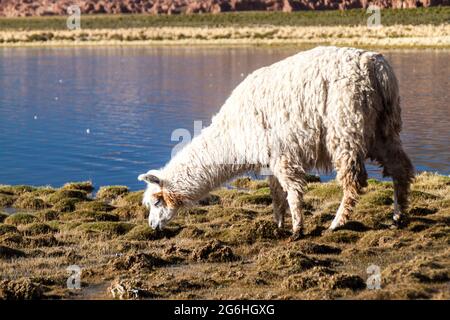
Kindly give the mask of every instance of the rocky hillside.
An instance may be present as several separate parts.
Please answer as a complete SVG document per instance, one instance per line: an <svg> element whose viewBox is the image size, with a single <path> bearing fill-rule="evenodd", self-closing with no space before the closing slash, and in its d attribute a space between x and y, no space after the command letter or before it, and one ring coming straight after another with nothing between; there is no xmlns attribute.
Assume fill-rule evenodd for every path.
<svg viewBox="0 0 450 320"><path fill-rule="evenodd" d="M107 13L111 14L126 13L176 14L185 13L215 13L235 11L283 11L288 12L302 10L314 10L366 8L371 3L384 8L408 8L450 5L450 0L331 0L127 0L123 1L118 0L0 0L0 16L14 17L27 16L65 15L69 5L78 4L83 14L98 14Z"/></svg>

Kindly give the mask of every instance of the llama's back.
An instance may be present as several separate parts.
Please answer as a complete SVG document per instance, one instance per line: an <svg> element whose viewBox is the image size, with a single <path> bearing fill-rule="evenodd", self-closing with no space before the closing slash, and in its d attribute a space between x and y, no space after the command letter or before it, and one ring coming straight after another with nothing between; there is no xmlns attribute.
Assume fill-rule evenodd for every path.
<svg viewBox="0 0 450 320"><path fill-rule="evenodd" d="M233 92L218 115L213 120L213 125L228 126L236 141L243 141L237 147L244 153L259 152L259 159L264 155L273 156L275 146L281 152L288 150L295 150L302 155L303 165L328 169L332 153L324 149L335 150L344 137L355 142L355 147L364 151L366 142L374 137L378 115L387 108L391 108L386 131L399 130L398 85L390 66L380 54L351 48L319 47L295 55L269 66L257 70L248 76Z"/></svg>

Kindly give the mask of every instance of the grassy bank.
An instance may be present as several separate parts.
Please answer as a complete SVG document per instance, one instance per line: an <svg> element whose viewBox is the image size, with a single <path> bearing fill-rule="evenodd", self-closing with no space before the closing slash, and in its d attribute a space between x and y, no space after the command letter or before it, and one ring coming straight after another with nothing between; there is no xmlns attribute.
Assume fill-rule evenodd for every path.
<svg viewBox="0 0 450 320"><path fill-rule="evenodd" d="M336 11L308 11L291 13L273 12L246 12L219 14L177 15L173 16L161 15L115 15L81 16L81 30L67 30L65 17L0 18L0 46L48 46L119 45L293 45L299 46L332 45L364 47L410 48L450 48L450 7L400 10L385 9L381 13L382 28L368 28L366 24L368 15L362 10Z"/></svg>
<svg viewBox="0 0 450 320"><path fill-rule="evenodd" d="M0 186L0 207L14 208L15 214L0 213L0 299L87 298L120 298L124 299L165 298L332 299L341 298L380 299L449 299L450 263L450 178L424 172L418 176L412 188L408 224L402 229L389 229L392 212L392 183L370 180L351 220L341 229L332 233L325 232L339 204L341 190L335 182L324 183L310 182L305 196L306 236L301 241L289 242L290 230L278 230L272 221L270 193L266 182L241 179L235 182L236 189L218 189L200 205L185 210L163 231L154 231L148 228L145 218L148 212L141 206L142 192L129 192L126 187L102 187L94 199L88 195L94 189L90 183L70 183L59 189L22 186ZM76 264L82 268L82 290L66 289L67 267ZM367 266L374 264L381 269L381 290L366 289Z"/></svg>
<svg viewBox="0 0 450 320"><path fill-rule="evenodd" d="M245 12L214 14L170 15L81 15L81 28L86 29L154 28L159 27L251 27L264 25L279 26L343 26L366 25L368 16L365 10L359 9L342 11L335 10L329 11L302 11L290 13L276 12ZM381 10L381 21L384 26L401 25L437 25L450 22L450 7L432 7L430 8L406 9L402 10L386 9ZM28 17L26 18L0 18L0 30L66 30L66 17Z"/></svg>
<svg viewBox="0 0 450 320"><path fill-rule="evenodd" d="M384 48L450 48L450 25L428 25L414 26L393 26L374 29L356 26L298 27L287 26L279 27L274 26L235 28L231 27L217 28L176 27L123 29L101 29L70 31L6 31L0 32L0 45L7 46L23 46L64 45L74 46L97 45L249 45L294 45L298 46L331 45Z"/></svg>

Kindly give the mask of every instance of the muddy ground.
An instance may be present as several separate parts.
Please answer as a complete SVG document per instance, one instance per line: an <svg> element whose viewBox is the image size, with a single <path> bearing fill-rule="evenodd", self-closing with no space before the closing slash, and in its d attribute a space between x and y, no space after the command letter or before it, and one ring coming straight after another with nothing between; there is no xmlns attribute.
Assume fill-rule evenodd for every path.
<svg viewBox="0 0 450 320"><path fill-rule="evenodd" d="M153 231L147 226L145 209L140 205L143 192L129 192L126 187L104 187L97 191L95 199L90 196L94 189L91 183L70 183L61 188L18 186L0 186L0 247L0 299L201 299L450 299L450 178L424 172L417 177L412 189L408 224L400 229L391 229L390 222L392 211L392 183L370 180L351 220L341 229L332 233L325 232L339 204L341 190L335 182L310 182L305 198L306 234L303 240L291 241L289 228L278 230L272 220L271 196L266 182L241 178L233 183L235 188L216 190L198 206L185 210L163 231ZM71 289L66 286L71 272L65 269L75 264L81 268L81 289ZM76 285L74 273L68 284Z"/></svg>

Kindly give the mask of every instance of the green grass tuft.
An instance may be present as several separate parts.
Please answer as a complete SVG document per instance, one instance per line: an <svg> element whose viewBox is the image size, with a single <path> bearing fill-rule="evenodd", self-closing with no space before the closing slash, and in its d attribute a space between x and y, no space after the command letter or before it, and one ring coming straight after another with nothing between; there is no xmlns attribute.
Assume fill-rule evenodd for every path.
<svg viewBox="0 0 450 320"><path fill-rule="evenodd" d="M129 191L128 187L124 186L109 186L105 187L101 187L96 195L96 198L100 200L105 200L110 201L115 199L119 197L120 196L127 194Z"/></svg>
<svg viewBox="0 0 450 320"><path fill-rule="evenodd" d="M84 181L82 182L73 182L67 183L61 188L63 189L74 190L78 190L90 193L94 190L94 187L91 181Z"/></svg>
<svg viewBox="0 0 450 320"><path fill-rule="evenodd" d="M34 215L27 213L16 213L11 215L4 220L4 223L14 225L18 225L29 224L34 222L37 221L37 217Z"/></svg>

